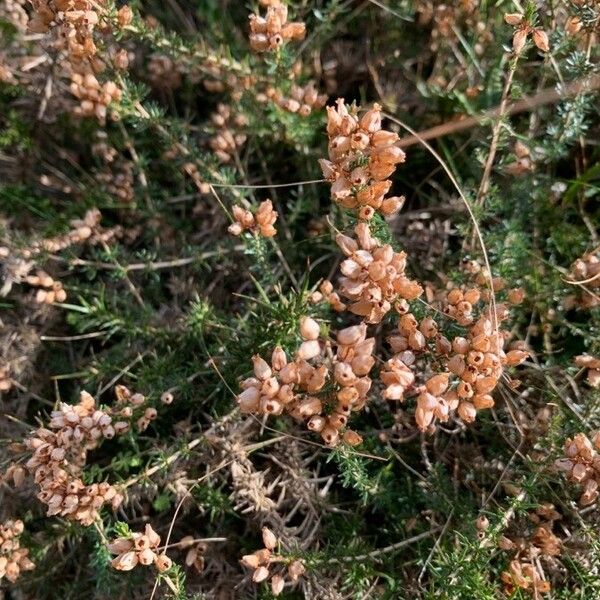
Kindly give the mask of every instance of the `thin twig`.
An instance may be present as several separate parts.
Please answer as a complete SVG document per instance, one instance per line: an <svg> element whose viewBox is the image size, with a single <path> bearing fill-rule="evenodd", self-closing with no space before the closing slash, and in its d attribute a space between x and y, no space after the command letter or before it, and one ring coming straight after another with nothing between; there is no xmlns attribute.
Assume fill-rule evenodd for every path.
<svg viewBox="0 0 600 600"><path fill-rule="evenodd" d="M381 555L395 551L432 536L441 531L442 527L440 526L407 539L385 547L365 554L352 556L336 557L328 560L326 564L331 564L351 562L360 561L368 559L376 559Z"/></svg>
<svg viewBox="0 0 600 600"><path fill-rule="evenodd" d="M552 104L576 95L600 89L600 75L594 75L588 78L577 80L568 84L558 90L554 87L544 89L533 96L525 96L521 100L507 105L504 111L505 117L524 112L532 111L546 104ZM430 140L435 139L484 125L490 120L496 120L502 112L500 105L479 114L469 117L439 125L402 139L396 144L402 149L419 143L423 140Z"/></svg>

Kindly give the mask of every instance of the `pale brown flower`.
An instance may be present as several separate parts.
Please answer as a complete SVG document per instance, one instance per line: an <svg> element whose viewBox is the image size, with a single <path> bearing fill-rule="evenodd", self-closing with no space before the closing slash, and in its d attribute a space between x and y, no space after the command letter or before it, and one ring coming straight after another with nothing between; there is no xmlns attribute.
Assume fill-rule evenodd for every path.
<svg viewBox="0 0 600 600"><path fill-rule="evenodd" d="M15 582L23 571L29 571L34 569L35 565L28 556L30 550L20 546L20 537L24 530L24 523L20 520L8 520L0 524L0 582L5 576L11 583Z"/></svg>
<svg viewBox="0 0 600 600"><path fill-rule="evenodd" d="M319 160L324 177L331 182L331 198L345 208L356 209L361 219L370 220L376 210L385 216L392 215L400 209L404 201L403 197L386 197L391 187L391 182L388 178L395 170L398 163L405 162L405 153L395 145L398 140L397 134L381 129L381 107L376 104L359 119L356 110L346 106L343 99L338 99L335 107L327 107L327 132L329 139L329 158Z"/></svg>

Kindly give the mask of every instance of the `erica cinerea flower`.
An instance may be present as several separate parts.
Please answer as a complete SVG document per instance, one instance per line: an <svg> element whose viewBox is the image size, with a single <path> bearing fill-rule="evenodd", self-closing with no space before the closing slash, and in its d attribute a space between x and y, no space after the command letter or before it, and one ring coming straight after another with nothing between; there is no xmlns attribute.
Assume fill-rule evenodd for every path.
<svg viewBox="0 0 600 600"><path fill-rule="evenodd" d="M156 416L156 409L147 405L144 395L132 393L126 386L118 385L115 390L117 406L109 408L97 407L95 400L89 393L82 390L78 404L60 403L58 410L53 411L47 427L39 427L25 440L27 450L25 466L32 476L38 488L37 498L46 505L48 516L58 515L86 526L93 524L99 517L99 512L104 505L109 504L115 511L123 501L122 490L106 482L85 484L83 480L83 472L86 465L88 452L98 447L103 440L109 440L130 430L132 421L143 410L142 415L137 420L138 430L144 430ZM15 463L7 472L7 477L12 477L16 486L23 482L22 468Z"/></svg>
<svg viewBox="0 0 600 600"><path fill-rule="evenodd" d="M257 583L269 581L272 594L277 597L284 589L287 579L288 585L296 584L301 576L305 573L306 569L303 562L297 559L284 557L278 551L281 541L268 527L262 527L263 548L242 557L240 561L243 566L252 570L252 582Z"/></svg>
<svg viewBox="0 0 600 600"><path fill-rule="evenodd" d="M564 472L570 481L581 486L582 491L579 502L583 507L595 503L599 495L600 475L600 440L600 432L596 432L593 436L591 441L584 433L579 433L573 438L568 438L564 445L565 458L558 459L555 464L557 469Z"/></svg>
<svg viewBox="0 0 600 600"><path fill-rule="evenodd" d="M378 323L400 300L414 300L422 294L423 289L417 282L408 278L405 272L406 266L406 252L395 252L389 244L383 244L372 236L367 224L361 223L355 227L356 239L339 233L336 237L336 242L347 258L339 265L342 275L339 279L339 296L348 300L348 311L363 317L366 323Z"/></svg>
<svg viewBox="0 0 600 600"><path fill-rule="evenodd" d="M264 200L254 214L238 205L232 206L232 211L235 222L229 226L228 231L234 235L239 235L245 231L249 231L255 235L259 235L263 237L272 237L276 235L277 231L274 227L278 214L273 208L271 200Z"/></svg>
<svg viewBox="0 0 600 600"><path fill-rule="evenodd" d="M338 331L335 343L320 337L320 327L314 319L306 317L301 320L300 333L304 341L300 345L293 361L289 361L283 349L278 347L273 350L270 364L257 355L253 357L254 376L241 382L242 391L237 398L241 411L246 413L279 415L285 412L297 420L305 423L308 429L320 434L327 445L336 446L342 439L353 446L361 442L360 436L346 427L350 413L363 410L372 381L368 376L375 361L373 355L375 340L367 337L367 327L363 324Z"/></svg>
<svg viewBox="0 0 600 600"><path fill-rule="evenodd" d="M530 34L534 43L538 49L544 52L548 52L550 50L548 37L545 31L539 28L534 28L522 13L511 13L503 15L506 23L515 27L515 32L513 36L513 49L515 54L520 54L526 44L527 38Z"/></svg>
<svg viewBox="0 0 600 600"><path fill-rule="evenodd" d="M267 7L267 11L264 17L252 13L249 18L250 30L250 34L249 39L252 50L259 53L269 51L273 51L282 46L285 42L295 40L301 40L305 37L306 31L305 23L299 22L288 22L288 7L279 0L260 0L260 4Z"/></svg>
<svg viewBox="0 0 600 600"><path fill-rule="evenodd" d="M24 523L20 520L8 520L0 524L0 582L5 576L8 581L14 583L17 579L22 571L29 571L34 569L35 565L28 556L29 552L27 548L21 547L20 537L24 530Z"/></svg>
<svg viewBox="0 0 600 600"><path fill-rule="evenodd" d="M393 183L388 179L394 172L398 163L405 162L405 153L395 145L398 140L398 134L381 129L381 107L376 104L359 119L357 107L347 107L343 99L338 99L335 107L327 107L327 132L329 139L329 159L319 159L324 177L331 182L331 197L343 207L357 210L359 219L370 220L377 210L385 216L392 215L401 208L405 198L396 196L386 197Z"/></svg>
<svg viewBox="0 0 600 600"><path fill-rule="evenodd" d="M108 550L113 554L118 555L110 562L116 570L127 571L134 569L138 564L145 566L154 565L159 572L165 571L171 568L172 562L170 558L159 548L161 539L159 535L155 532L151 525L147 524L143 533L132 533L131 536L118 538L108 544Z"/></svg>

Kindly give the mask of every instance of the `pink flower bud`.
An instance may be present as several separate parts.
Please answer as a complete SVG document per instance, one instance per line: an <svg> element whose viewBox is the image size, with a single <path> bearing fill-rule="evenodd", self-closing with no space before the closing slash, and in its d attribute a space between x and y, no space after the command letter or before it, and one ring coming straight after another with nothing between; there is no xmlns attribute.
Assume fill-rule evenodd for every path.
<svg viewBox="0 0 600 600"><path fill-rule="evenodd" d="M306 340L316 340L319 338L320 328L317 322L313 319L309 317L303 317L300 322L300 333L302 337Z"/></svg>
<svg viewBox="0 0 600 600"><path fill-rule="evenodd" d="M474 421L476 416L476 410L474 406L469 402L461 402L458 407L458 413L461 419L467 423L470 423Z"/></svg>
<svg viewBox="0 0 600 600"><path fill-rule="evenodd" d="M381 129L381 108L378 104L374 104L373 108L363 115L359 123L360 128L370 133L373 133Z"/></svg>
<svg viewBox="0 0 600 600"><path fill-rule="evenodd" d="M262 527L262 537L265 548L272 550L276 548L278 540L274 533L267 527Z"/></svg>
<svg viewBox="0 0 600 600"><path fill-rule="evenodd" d="M302 343L297 353L298 357L304 360L309 360L316 357L321 353L321 348L318 340L309 340Z"/></svg>
<svg viewBox="0 0 600 600"><path fill-rule="evenodd" d="M280 371L287 363L287 358L285 353L281 347L277 346L273 351L271 360L272 366L276 371Z"/></svg>
<svg viewBox="0 0 600 600"><path fill-rule="evenodd" d="M254 571L253 576L252 578L255 583L259 583L265 580L269 577L270 573L268 569L264 566L260 566Z"/></svg>
<svg viewBox="0 0 600 600"><path fill-rule="evenodd" d="M132 551L128 551L116 557L111 563L114 568L121 571L128 571L133 569L138 563L138 557L136 552Z"/></svg>
<svg viewBox="0 0 600 600"><path fill-rule="evenodd" d="M277 574L271 578L271 590L273 595L276 596L280 595L284 588L285 581L281 575Z"/></svg>
<svg viewBox="0 0 600 600"><path fill-rule="evenodd" d="M322 403L318 398L314 397L308 397L299 404L297 408L298 413L304 418L306 418L316 414L320 414L322 411Z"/></svg>
<svg viewBox="0 0 600 600"><path fill-rule="evenodd" d="M549 40L546 32L540 29L534 29L532 34L532 38L534 43L538 49L544 52L548 52L550 50L549 45Z"/></svg>
<svg viewBox="0 0 600 600"><path fill-rule="evenodd" d="M172 565L172 560L165 554L160 554L155 557L154 563L156 567L159 572L163 572L169 570Z"/></svg>
<svg viewBox="0 0 600 600"><path fill-rule="evenodd" d="M271 368L267 362L258 355L253 355L252 359L254 366L254 372L256 377L261 380L265 380L272 376L272 372Z"/></svg>
<svg viewBox="0 0 600 600"><path fill-rule="evenodd" d="M237 397L238 404L240 409L243 413L256 413L259 407L260 395L258 388L248 388L241 393Z"/></svg>
<svg viewBox="0 0 600 600"><path fill-rule="evenodd" d="M349 256L350 255L357 250L358 250L358 246L357 242L348 236L339 233L336 237L336 243L345 254Z"/></svg>

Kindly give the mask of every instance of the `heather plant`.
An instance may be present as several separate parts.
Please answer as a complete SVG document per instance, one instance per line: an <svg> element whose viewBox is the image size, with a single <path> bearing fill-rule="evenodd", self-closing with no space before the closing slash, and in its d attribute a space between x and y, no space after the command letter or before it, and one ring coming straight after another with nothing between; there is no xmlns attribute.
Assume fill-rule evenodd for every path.
<svg viewBox="0 0 600 600"><path fill-rule="evenodd" d="M600 299L598 121L600 3L594 0L518 1L303 0L124 2L109 0L0 0L0 598L170 598L181 600L244 598L483 600L502 598L599 598L600 372Z"/></svg>

